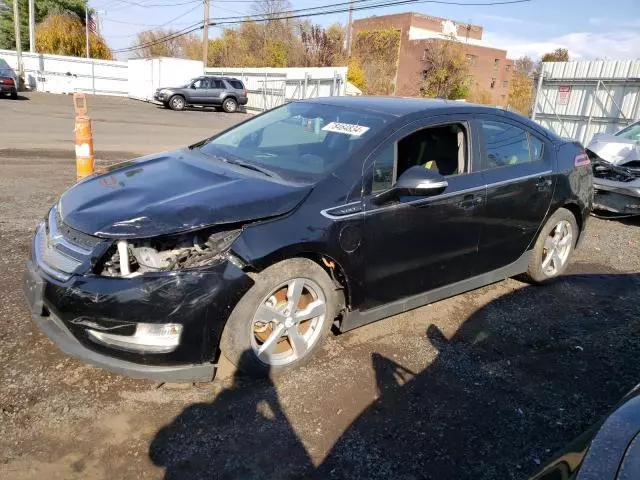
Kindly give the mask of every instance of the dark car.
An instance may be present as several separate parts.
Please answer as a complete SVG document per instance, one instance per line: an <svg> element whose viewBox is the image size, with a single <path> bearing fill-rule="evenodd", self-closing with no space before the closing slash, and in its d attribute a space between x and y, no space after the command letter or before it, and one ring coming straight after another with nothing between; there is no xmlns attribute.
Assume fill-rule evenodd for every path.
<svg viewBox="0 0 640 480"><path fill-rule="evenodd" d="M543 467L529 480L568 480L573 479L622 480L634 480L640 478L640 385L638 385L622 399L614 409L594 426L575 440Z"/></svg>
<svg viewBox="0 0 640 480"><path fill-rule="evenodd" d="M205 76L192 79L189 83L179 87L157 89L154 95L154 100L161 102L166 107L175 110L182 110L190 105L218 107L229 113L237 111L240 105L246 105L248 101L247 91L243 83L238 79L226 77Z"/></svg>
<svg viewBox="0 0 640 480"><path fill-rule="evenodd" d="M583 236L593 197L592 174L584 150L521 116L493 108L438 100L334 97L288 104L253 118L188 148L129 161L78 183L63 194L36 231L25 279L25 291L36 322L65 352L104 367L133 376L175 381L211 378L219 348L236 365L244 351L249 353L242 367L256 375L286 370L308 360L334 325L344 331L525 272L536 282L545 282L563 273L574 247Z"/></svg>
<svg viewBox="0 0 640 480"><path fill-rule="evenodd" d="M7 74L3 74L0 70L0 96L8 95L13 99L17 99L18 95L17 91L16 80L14 77Z"/></svg>

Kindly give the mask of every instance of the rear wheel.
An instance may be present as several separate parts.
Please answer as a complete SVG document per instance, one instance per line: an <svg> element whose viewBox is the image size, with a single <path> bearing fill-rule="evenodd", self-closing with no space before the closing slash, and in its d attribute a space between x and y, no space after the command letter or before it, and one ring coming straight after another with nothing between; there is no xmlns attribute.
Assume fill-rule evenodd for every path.
<svg viewBox="0 0 640 480"><path fill-rule="evenodd" d="M331 279L321 267L311 260L302 258L287 260L271 266L256 276L254 285L244 296L230 315L222 335L221 350L228 359L242 370L254 376L267 376L271 373L277 374L300 366L307 362L319 347L329 331L336 315L339 303L339 295Z"/></svg>
<svg viewBox="0 0 640 480"><path fill-rule="evenodd" d="M10 99L16 100L18 97L17 91L15 92L11 92L10 97L12 98Z"/></svg>
<svg viewBox="0 0 640 480"><path fill-rule="evenodd" d="M173 110L179 111L183 110L186 106L186 104L185 100L182 96L178 95L175 95L170 98L169 103L169 107Z"/></svg>
<svg viewBox="0 0 640 480"><path fill-rule="evenodd" d="M237 101L233 98L232 99L231 97L224 100L222 106L223 110L228 113L233 113L237 111L238 105Z"/></svg>
<svg viewBox="0 0 640 480"><path fill-rule="evenodd" d="M543 283L559 276L565 271L577 240L579 231L575 217L568 209L560 208L551 216L542 229L534 247L527 272L530 279L535 283Z"/></svg>

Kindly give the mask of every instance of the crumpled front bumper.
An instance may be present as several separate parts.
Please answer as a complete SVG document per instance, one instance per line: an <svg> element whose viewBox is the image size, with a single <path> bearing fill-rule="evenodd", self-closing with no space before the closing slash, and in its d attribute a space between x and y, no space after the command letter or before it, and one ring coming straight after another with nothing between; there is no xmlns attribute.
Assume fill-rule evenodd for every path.
<svg viewBox="0 0 640 480"><path fill-rule="evenodd" d="M640 215L640 178L630 182L617 181L595 177L594 182L595 195L594 198L594 210L606 211L611 214L622 216L631 216Z"/></svg>
<svg viewBox="0 0 640 480"><path fill-rule="evenodd" d="M218 342L226 320L238 301L254 282L239 268L227 260L206 268L179 272L165 272L129 278L111 278L92 274L74 275L64 282L49 275L30 258L24 276L24 290L35 322L65 353L97 366L131 377L163 381L182 382L212 379L214 369L213 361L217 352ZM144 353L128 351L97 343L91 339L88 330L97 329L129 336L137 323L177 323L183 326L179 347L168 353Z"/></svg>

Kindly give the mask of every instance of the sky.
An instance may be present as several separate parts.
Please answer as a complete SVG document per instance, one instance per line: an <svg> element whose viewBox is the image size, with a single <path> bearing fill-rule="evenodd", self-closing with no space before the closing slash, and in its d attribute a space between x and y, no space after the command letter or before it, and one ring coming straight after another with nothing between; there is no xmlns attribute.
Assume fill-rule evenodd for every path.
<svg viewBox="0 0 640 480"><path fill-rule="evenodd" d="M447 0L438 3L422 1L401 5L354 12L354 19L411 11L451 19L459 23L470 22L484 27L483 40L487 46L506 49L509 59L528 55L537 60L542 54L560 47L569 49L571 60L609 59L640 59L640 0L533 0L521 4L481 6L444 4ZM138 31L158 27L180 29L203 19L202 0L90 0L90 6L99 12L101 32L113 50L130 46ZM233 17L252 13L252 0L210 0L210 18ZM347 24L348 16L347 12L313 17L309 20L324 26L334 23ZM346 0L291 0L294 9L299 9L341 3ZM499 0L458 0L459 3L486 3ZM213 27L209 33L212 38L220 34L221 27ZM119 59L126 59L130 54L115 52Z"/></svg>

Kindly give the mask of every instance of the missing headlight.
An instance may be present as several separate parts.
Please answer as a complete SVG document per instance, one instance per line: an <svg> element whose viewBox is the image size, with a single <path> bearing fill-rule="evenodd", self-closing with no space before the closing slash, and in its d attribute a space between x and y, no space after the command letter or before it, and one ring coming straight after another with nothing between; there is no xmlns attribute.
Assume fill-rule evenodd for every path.
<svg viewBox="0 0 640 480"><path fill-rule="evenodd" d="M121 240L108 251L105 257L105 261L97 269L101 275L110 276L133 276L151 272L172 271L200 267L211 263L221 258L241 233L241 228L231 230L200 232L168 237L162 237L145 240Z"/></svg>

